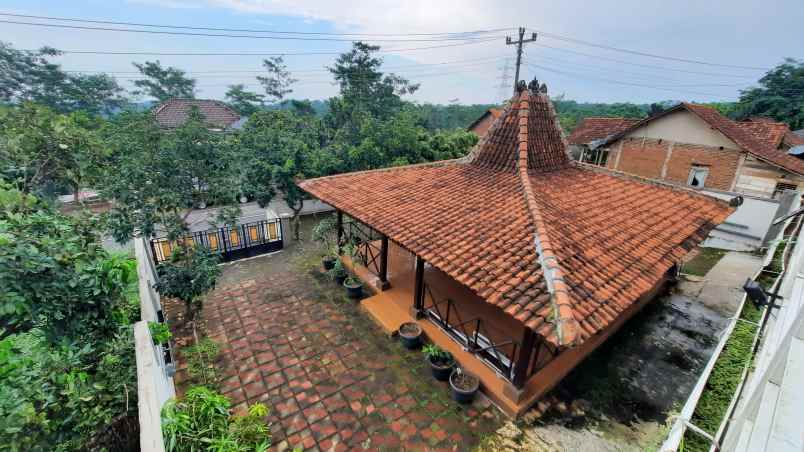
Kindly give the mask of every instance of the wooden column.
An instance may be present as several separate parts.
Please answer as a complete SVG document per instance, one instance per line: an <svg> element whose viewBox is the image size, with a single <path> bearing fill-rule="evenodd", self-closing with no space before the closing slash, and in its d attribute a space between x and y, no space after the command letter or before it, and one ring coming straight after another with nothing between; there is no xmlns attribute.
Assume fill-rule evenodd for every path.
<svg viewBox="0 0 804 452"><path fill-rule="evenodd" d="M530 328L525 328L520 346L518 355L514 364L513 379L512 383L517 388L521 388L527 380L533 348L535 343L535 334Z"/></svg>
<svg viewBox="0 0 804 452"><path fill-rule="evenodd" d="M415 285L414 290L414 305L412 308L411 313L417 318L423 314L424 308L424 262L422 258L416 255Z"/></svg>
<svg viewBox="0 0 804 452"><path fill-rule="evenodd" d="M341 210L337 210L337 249L339 256L341 253L342 246L343 226L343 213Z"/></svg>
<svg viewBox="0 0 804 452"><path fill-rule="evenodd" d="M387 236L383 235L381 239L380 262L379 274L380 282L380 286L381 290L387 290L390 286L387 276L388 264L388 253L389 241Z"/></svg>

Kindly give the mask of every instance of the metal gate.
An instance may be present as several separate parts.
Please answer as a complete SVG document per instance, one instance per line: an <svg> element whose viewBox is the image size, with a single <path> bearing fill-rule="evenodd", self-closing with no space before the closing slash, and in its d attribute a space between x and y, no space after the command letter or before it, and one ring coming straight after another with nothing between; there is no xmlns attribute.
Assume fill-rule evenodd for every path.
<svg viewBox="0 0 804 452"><path fill-rule="evenodd" d="M223 263L239 259L281 250L283 246L282 238L283 234L281 220L277 219L246 223L234 226L227 226L217 229L195 232L178 239L189 245L205 247L211 251L219 254ZM151 245L155 262L160 263L168 259L173 250L177 246L178 241L170 241L165 238L151 239Z"/></svg>

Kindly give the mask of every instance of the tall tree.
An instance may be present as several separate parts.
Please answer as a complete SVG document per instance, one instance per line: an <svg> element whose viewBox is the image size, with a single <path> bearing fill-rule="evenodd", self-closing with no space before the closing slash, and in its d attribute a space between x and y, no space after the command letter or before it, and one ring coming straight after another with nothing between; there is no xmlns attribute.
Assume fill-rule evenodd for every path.
<svg viewBox="0 0 804 452"><path fill-rule="evenodd" d="M228 90L225 95L228 104L239 113L244 116L249 116L259 110L264 106L265 99L265 95L245 90L245 85L241 84L236 84L234 85L230 85Z"/></svg>
<svg viewBox="0 0 804 452"><path fill-rule="evenodd" d="M265 76L258 76L257 80L263 85L268 101L272 103L278 103L282 101L286 95L292 92L291 86L298 80L292 78L281 56L273 57L263 60L263 65L267 73Z"/></svg>
<svg viewBox="0 0 804 452"><path fill-rule="evenodd" d="M782 122L786 122L793 130L804 128L804 62L787 57L784 62L767 72L759 81L760 86L742 91L737 108L739 117L762 116L770 117Z"/></svg>
<svg viewBox="0 0 804 452"><path fill-rule="evenodd" d="M159 60L153 62L147 61L144 63L132 63L145 78L139 80L135 80L134 84L138 89L134 91L134 95L144 95L152 97L162 101L172 98L194 98L196 80L188 77L183 70L173 67L167 67L163 68Z"/></svg>
<svg viewBox="0 0 804 452"><path fill-rule="evenodd" d="M105 157L105 151L95 131L97 125L81 112L66 114L59 114L46 107L30 103L10 109L0 114L0 164L6 173L4 177L15 182L24 193L47 193L49 185L69 186L77 197L78 192L83 183L96 177L102 161Z"/></svg>
<svg viewBox="0 0 804 452"><path fill-rule="evenodd" d="M113 78L105 74L91 75L73 75L65 73L58 64L53 63L49 60L62 54L58 50L46 47L36 51L19 50L4 42L0 42L0 101L15 103L30 101L47 106L57 111L64 112L83 110L91 114L108 113L122 106L125 102L122 89Z"/></svg>

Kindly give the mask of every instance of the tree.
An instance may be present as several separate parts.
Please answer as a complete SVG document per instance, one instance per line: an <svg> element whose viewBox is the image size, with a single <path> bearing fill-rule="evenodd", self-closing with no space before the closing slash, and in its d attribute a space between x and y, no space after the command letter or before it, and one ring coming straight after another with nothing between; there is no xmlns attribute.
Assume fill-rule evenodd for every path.
<svg viewBox="0 0 804 452"><path fill-rule="evenodd" d="M239 113L244 116L248 116L262 109L264 105L265 99L264 95L245 90L245 85L241 84L237 84L235 85L230 85L228 90L225 95L228 104Z"/></svg>
<svg viewBox="0 0 804 452"><path fill-rule="evenodd" d="M268 74L264 76L257 76L257 80L262 84L269 102L273 103L277 103L282 101L286 95L292 92L291 85L298 80L293 79L284 62L282 56L273 57L263 60L263 64Z"/></svg>
<svg viewBox="0 0 804 452"><path fill-rule="evenodd" d="M169 67L163 68L159 60L153 62L147 61L143 64L137 63L132 63L145 78L134 81L134 85L138 88L134 93L136 95L145 95L155 98L160 101L164 101L171 98L194 98L196 80L191 78L186 77L185 72L180 69L173 67Z"/></svg>
<svg viewBox="0 0 804 452"><path fill-rule="evenodd" d="M174 250L167 262L160 264L157 268L159 279L156 288L160 295L175 298L185 303L185 321L194 321L196 314L202 310L202 297L215 287L217 279L221 272L218 262L218 257L204 247L189 246L181 242L179 246Z"/></svg>
<svg viewBox="0 0 804 452"><path fill-rule="evenodd" d="M781 122L786 122L793 130L804 128L804 62L787 57L784 62L767 72L759 81L760 86L741 91L740 99L737 106L738 116L743 119L752 116L766 116Z"/></svg>
<svg viewBox="0 0 804 452"><path fill-rule="evenodd" d="M73 75L65 73L58 64L51 63L49 59L62 54L56 49L45 47L35 52L15 49L8 44L0 42L0 101L11 103L19 103L30 101L47 106L59 112L82 110L90 114L109 113L121 107L126 101L122 95L123 90L117 83L115 79L105 74L89 75Z"/></svg>
<svg viewBox="0 0 804 452"><path fill-rule="evenodd" d="M97 125L83 113L58 114L46 107L27 103L19 107L12 108L0 114L0 163L6 173L5 177L16 182L24 193L46 193L49 185L69 186L77 198L80 186L87 180L94 180L99 169L99 165L106 155L94 129Z"/></svg>
<svg viewBox="0 0 804 452"><path fill-rule="evenodd" d="M102 197L113 201L115 207L109 212L108 225L116 240L124 242L133 237L135 230L139 230L145 237L164 235L173 241L188 231L186 220L195 205L199 203L237 206L239 196L244 192L242 166L248 164L237 157L239 143L237 136L213 132L207 128L199 111L195 107L186 122L178 129L168 130L159 128L150 114L126 112L117 117L104 129L103 138L112 153L99 186Z"/></svg>

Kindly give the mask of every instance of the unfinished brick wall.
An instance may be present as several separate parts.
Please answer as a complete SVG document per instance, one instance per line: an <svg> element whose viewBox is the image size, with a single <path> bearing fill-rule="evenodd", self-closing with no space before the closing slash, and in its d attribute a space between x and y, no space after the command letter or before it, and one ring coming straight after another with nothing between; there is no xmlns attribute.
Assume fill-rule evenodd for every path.
<svg viewBox="0 0 804 452"><path fill-rule="evenodd" d="M676 143L673 148L672 155L668 163L665 179L671 181L686 184L688 180L691 167L697 165L708 167L709 172L705 182L705 187L726 190L730 190L736 173L740 154L734 150L715 147Z"/></svg>
<svg viewBox="0 0 804 452"><path fill-rule="evenodd" d="M656 179L660 179L668 145L666 141L659 143L659 140L649 139L644 139L638 138L624 141L618 169L625 172L639 175L645 177Z"/></svg>
<svg viewBox="0 0 804 452"><path fill-rule="evenodd" d="M664 140L637 138L627 138L622 143L622 154L619 158L619 164L617 170L645 177L683 184L687 183L690 171L693 165L705 166L710 169L705 183L705 187L730 191L737 169L740 155L739 151L732 149L722 149L718 147L679 143ZM617 159L617 151L621 143L617 142L610 145L611 152L606 166L614 170ZM667 157L672 145L672 149L669 160Z"/></svg>

